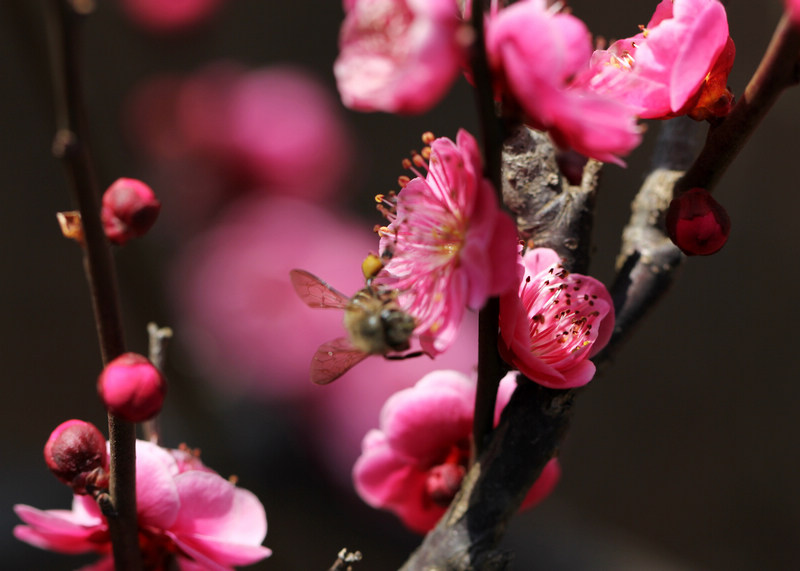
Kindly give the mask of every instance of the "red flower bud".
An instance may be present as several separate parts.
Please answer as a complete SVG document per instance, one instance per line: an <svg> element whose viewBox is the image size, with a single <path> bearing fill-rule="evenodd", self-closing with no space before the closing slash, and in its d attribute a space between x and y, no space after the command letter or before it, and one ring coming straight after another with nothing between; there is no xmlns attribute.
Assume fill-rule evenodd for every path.
<svg viewBox="0 0 800 571"><path fill-rule="evenodd" d="M158 369L144 356L134 353L126 353L109 362L98 379L98 392L107 410L111 413L131 422L142 422L155 416L161 409L166 391L166 381Z"/></svg>
<svg viewBox="0 0 800 571"><path fill-rule="evenodd" d="M148 185L136 179L120 178L115 181L105 192L102 198L101 220L107 237L112 243L123 245L130 239L144 235L153 225L159 213L161 205Z"/></svg>
<svg viewBox="0 0 800 571"><path fill-rule="evenodd" d="M63 482L70 486L76 494L87 494L93 490L106 488L108 484L108 457L105 438L93 424L78 420L69 420L58 426L51 434L44 448L44 458L51 471Z"/></svg>
<svg viewBox="0 0 800 571"><path fill-rule="evenodd" d="M728 215L724 208L713 198L707 190L700 188L694 188L671 200L666 216L666 228L671 241L687 255L708 255L713 254L720 250L726 242L730 232L731 223Z"/></svg>

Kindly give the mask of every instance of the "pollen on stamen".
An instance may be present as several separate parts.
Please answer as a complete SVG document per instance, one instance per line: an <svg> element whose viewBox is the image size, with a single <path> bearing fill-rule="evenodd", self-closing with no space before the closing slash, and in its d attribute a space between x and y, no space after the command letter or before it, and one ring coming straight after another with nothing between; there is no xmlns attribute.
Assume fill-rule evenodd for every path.
<svg viewBox="0 0 800 571"><path fill-rule="evenodd" d="M435 139L435 138L434 134L430 131L426 131L428 132L423 133L421 137L422 142L426 145L430 145Z"/></svg>
<svg viewBox="0 0 800 571"><path fill-rule="evenodd" d="M426 161L430 160L432 151L430 146L426 146L421 149L420 154Z"/></svg>
<svg viewBox="0 0 800 571"><path fill-rule="evenodd" d="M415 166L421 168L427 168L428 164L426 159L421 155L419 153L415 152L412 157L412 161Z"/></svg>
<svg viewBox="0 0 800 571"><path fill-rule="evenodd" d="M405 188L410 181L412 179L406 175L400 175L398 178L398 184L401 188ZM410 168L410 164L409 162L409 167L406 168Z"/></svg>

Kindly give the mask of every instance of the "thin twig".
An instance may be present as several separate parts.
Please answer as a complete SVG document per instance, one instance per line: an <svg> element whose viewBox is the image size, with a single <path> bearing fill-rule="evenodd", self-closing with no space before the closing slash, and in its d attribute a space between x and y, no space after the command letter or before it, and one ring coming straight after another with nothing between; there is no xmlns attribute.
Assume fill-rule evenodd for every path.
<svg viewBox="0 0 800 571"><path fill-rule="evenodd" d="M166 355L166 349L169 341L173 335L172 329L168 327L159 327L156 323L152 322L147 325L149 345L148 357L152 364L158 369L163 372ZM150 442L158 444L160 436L158 417L157 416L142 423L142 430L144 438Z"/></svg>
<svg viewBox="0 0 800 571"><path fill-rule="evenodd" d="M704 148L684 177L678 184L678 191L699 187L711 190L718 182L756 128L783 91L787 88L797 84L800 79L798 61L800 54L800 30L792 25L785 14L777 26L766 52L743 94L730 114L710 131Z"/></svg>
<svg viewBox="0 0 800 571"><path fill-rule="evenodd" d="M61 0L51 0L49 4L48 23L57 119L58 125L53 147L53 153L64 161L73 195L79 206L85 235L84 264L91 295L103 364L125 352L115 274L110 251L100 222L98 202L98 188L89 148L87 122L80 81L79 46L81 21L89 8L86 4ZM110 470L110 494L114 515L107 518L117 570L141 570L141 556L139 550L135 487L135 425L109 414Z"/></svg>

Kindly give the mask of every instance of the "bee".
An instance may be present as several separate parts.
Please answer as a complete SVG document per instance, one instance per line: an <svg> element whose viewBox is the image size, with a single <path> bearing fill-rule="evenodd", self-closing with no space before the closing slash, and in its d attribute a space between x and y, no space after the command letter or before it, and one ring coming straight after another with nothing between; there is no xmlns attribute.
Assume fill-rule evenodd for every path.
<svg viewBox="0 0 800 571"><path fill-rule="evenodd" d="M332 382L370 355L380 355L392 359L401 359L420 355L422 353L412 353L404 355L392 355L410 349L410 339L416 324L413 316L404 311L397 302L395 293L374 287L370 277L367 281L367 285L351 298L335 289L319 278L303 270L295 269L290 272L291 282L300 299L313 308L335 308L344 310L344 324L347 335L322 344L312 358L310 377L314 383L323 385Z"/></svg>

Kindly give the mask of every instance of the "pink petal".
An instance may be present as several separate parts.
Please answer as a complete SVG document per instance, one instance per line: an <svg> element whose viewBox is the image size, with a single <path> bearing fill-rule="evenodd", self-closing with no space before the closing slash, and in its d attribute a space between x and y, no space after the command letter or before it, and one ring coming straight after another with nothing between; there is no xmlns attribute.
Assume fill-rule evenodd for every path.
<svg viewBox="0 0 800 571"><path fill-rule="evenodd" d="M267 528L266 516L262 504L251 492L237 487L217 474L200 471L189 471L181 474L174 479L180 497L181 505L180 513L171 529L176 532L200 535L233 542L239 544L260 544L266 536Z"/></svg>
<svg viewBox="0 0 800 571"><path fill-rule="evenodd" d="M137 510L139 517L140 524L152 526L159 529L168 529L176 519L180 505L178 493L173 480L174 475L178 473L178 466L172 455L166 450L148 442L137 440L136 445L136 472Z"/></svg>
<svg viewBox="0 0 800 571"><path fill-rule="evenodd" d="M52 550L64 553L82 553L88 551L97 551L103 548L104 543L97 541L107 529L104 520L98 520L93 524L85 524L82 516L76 518L72 512L65 510L41 510L25 505L18 504L13 507L16 513L28 526L19 525L14 528L14 535L18 539L40 548ZM89 540L94 537L95 541Z"/></svg>
<svg viewBox="0 0 800 571"><path fill-rule="evenodd" d="M381 426L388 439L390 445L396 452L414 460L416 464L426 469L443 460L453 446L469 438L475 397L475 385L462 374L455 371L435 371L422 378L414 387L401 391L390 397L381 413Z"/></svg>

